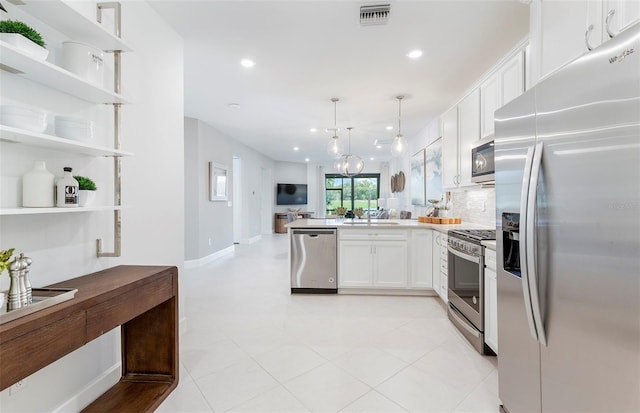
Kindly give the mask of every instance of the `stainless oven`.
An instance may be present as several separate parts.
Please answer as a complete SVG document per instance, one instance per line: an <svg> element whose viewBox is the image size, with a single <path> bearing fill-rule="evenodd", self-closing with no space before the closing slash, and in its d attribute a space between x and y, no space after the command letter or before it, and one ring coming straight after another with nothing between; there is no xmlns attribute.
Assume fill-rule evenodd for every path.
<svg viewBox="0 0 640 413"><path fill-rule="evenodd" d="M448 284L449 318L460 331L481 354L489 353L490 349L484 345L484 248L481 244L481 240L495 239L495 231L489 230L454 230L448 232Z"/></svg>

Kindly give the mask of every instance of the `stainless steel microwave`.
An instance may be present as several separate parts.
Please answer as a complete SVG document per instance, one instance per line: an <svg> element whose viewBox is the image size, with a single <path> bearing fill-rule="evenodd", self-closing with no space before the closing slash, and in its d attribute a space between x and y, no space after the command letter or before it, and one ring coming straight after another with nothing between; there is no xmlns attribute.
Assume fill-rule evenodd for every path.
<svg viewBox="0 0 640 413"><path fill-rule="evenodd" d="M477 141L472 147L471 166L471 181L475 183L493 183L495 179L494 144L494 140L493 136L491 136Z"/></svg>

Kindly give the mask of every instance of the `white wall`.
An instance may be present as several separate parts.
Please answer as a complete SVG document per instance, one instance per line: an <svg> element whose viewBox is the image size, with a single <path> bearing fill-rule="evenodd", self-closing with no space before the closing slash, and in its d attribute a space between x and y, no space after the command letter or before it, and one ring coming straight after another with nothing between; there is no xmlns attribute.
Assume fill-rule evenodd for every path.
<svg viewBox="0 0 640 413"><path fill-rule="evenodd" d="M265 175L269 176L274 167L273 160L217 130L210 125L194 118L185 118L184 154L185 158L185 259L192 260L203 258L232 246L234 241L233 204L240 195L242 200L240 216L241 232L238 238L241 243L246 243L263 233L263 220L269 218L269 224L273 219L272 183L265 188L262 181ZM209 181L208 162L215 162L228 166L228 202L209 201ZM234 174L233 167L233 157L241 158L242 169L242 186L240 194L234 194L233 189ZM268 204L268 212L263 210Z"/></svg>
<svg viewBox="0 0 640 413"><path fill-rule="evenodd" d="M307 163L301 163L279 161L275 162L274 175L274 182L270 189L275 195L276 191L276 184L280 183L287 184L308 184L307 167ZM274 201L275 212L286 212L288 208L299 208L303 211L313 211L312 204L313 206L312 199L307 198L307 205L275 205ZM311 190L308 186L307 191Z"/></svg>
<svg viewBox="0 0 640 413"><path fill-rule="evenodd" d="M126 207L122 214L122 257L110 259L96 258L95 238L103 238L109 251L113 248L113 213L83 213L58 215L0 216L0 249L15 247L33 259L31 277L33 286L39 287L119 264L182 265L184 244L183 165L183 46L181 38L163 22L146 2L123 1L123 35L135 51L123 55L122 92L135 103L122 108L122 133L123 149L135 153L134 157L124 159L122 200ZM11 396L8 389L0 393L0 412L52 411L59 408L63 411L78 411L119 377L120 349L119 330L114 330L27 378L25 389ZM105 203L112 200L113 160L72 155L2 142L0 146L1 204L6 207L15 205L21 198L21 176L29 170L34 160L45 159L50 170L60 176L62 166L73 166L74 170L96 178L99 188L99 200ZM112 145L111 107L89 104L83 101L27 81L3 71L0 75L2 101L37 106L52 112L83 116L95 121L98 126L95 144ZM59 37L45 25L22 14L13 5L3 2L9 13L8 18L23 20L50 35L46 40L53 51L51 61L55 61L55 48L59 46ZM95 19L95 2L69 2L91 19ZM7 289L7 276L0 277L0 289Z"/></svg>

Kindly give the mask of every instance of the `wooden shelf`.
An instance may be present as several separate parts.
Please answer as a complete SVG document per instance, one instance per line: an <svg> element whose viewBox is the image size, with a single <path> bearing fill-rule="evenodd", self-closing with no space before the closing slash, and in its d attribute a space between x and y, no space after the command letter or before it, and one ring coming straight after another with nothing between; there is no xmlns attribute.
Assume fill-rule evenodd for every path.
<svg viewBox="0 0 640 413"><path fill-rule="evenodd" d="M28 0L23 0L25 4L17 6L22 10L37 18L66 36L73 40L77 40L82 39L83 42L90 44L106 51L112 51L116 50L125 51L133 51L126 42L105 30L100 24L87 18L64 2L59 0L38 1Z"/></svg>
<svg viewBox="0 0 640 413"><path fill-rule="evenodd" d="M91 212L108 211L121 210L123 206L88 206L86 207L62 208L51 207L49 208L4 208L0 209L0 216L25 215L34 215L55 214L78 213Z"/></svg>
<svg viewBox="0 0 640 413"><path fill-rule="evenodd" d="M45 148L65 151L90 156L118 157L123 156L132 156L133 154L129 152L72 140L51 135L33 132L8 126L0 125L0 140L8 142L17 143Z"/></svg>
<svg viewBox="0 0 640 413"><path fill-rule="evenodd" d="M95 85L60 67L45 61L36 59L5 42L0 41L0 68L52 88L92 103L121 103L125 104L130 102L122 96L104 88ZM48 2L42 2L43 5Z"/></svg>
<svg viewBox="0 0 640 413"><path fill-rule="evenodd" d="M170 382L166 383L158 382L139 382L124 380L121 380L110 389L91 404L82 410L82 413L91 413L116 412L126 406L126 411L134 412L153 411L160 405L162 401L174 388L176 383Z"/></svg>

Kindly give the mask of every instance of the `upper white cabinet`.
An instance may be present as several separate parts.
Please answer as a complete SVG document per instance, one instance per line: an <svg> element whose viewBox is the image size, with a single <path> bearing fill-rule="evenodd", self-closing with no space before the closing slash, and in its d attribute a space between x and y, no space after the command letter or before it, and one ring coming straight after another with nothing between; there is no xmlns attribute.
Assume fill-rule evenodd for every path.
<svg viewBox="0 0 640 413"><path fill-rule="evenodd" d="M454 188L457 186L458 172L458 109L456 105L441 117L443 163L442 167L443 169L442 174L443 188Z"/></svg>
<svg viewBox="0 0 640 413"><path fill-rule="evenodd" d="M443 189L451 189L475 185L471 181L471 145L480 138L480 93L478 89L474 89L471 93L460 102L457 107L453 108L443 115L442 120L443 142Z"/></svg>
<svg viewBox="0 0 640 413"><path fill-rule="evenodd" d="M411 236L411 253L410 286L414 288L433 288L432 255L432 237L434 231L426 229L422 230L413 230Z"/></svg>
<svg viewBox="0 0 640 413"><path fill-rule="evenodd" d="M486 137L494 134L494 112L498 109L523 93L525 88L525 82L524 61L523 52L519 52L497 70L494 74L481 84L480 89L480 108L481 130L481 137Z"/></svg>
<svg viewBox="0 0 640 413"><path fill-rule="evenodd" d="M530 11L531 27L530 35L532 60L531 73L533 85L554 71L588 51L588 46L594 48L634 23L640 20L640 2L635 0L533 0Z"/></svg>

